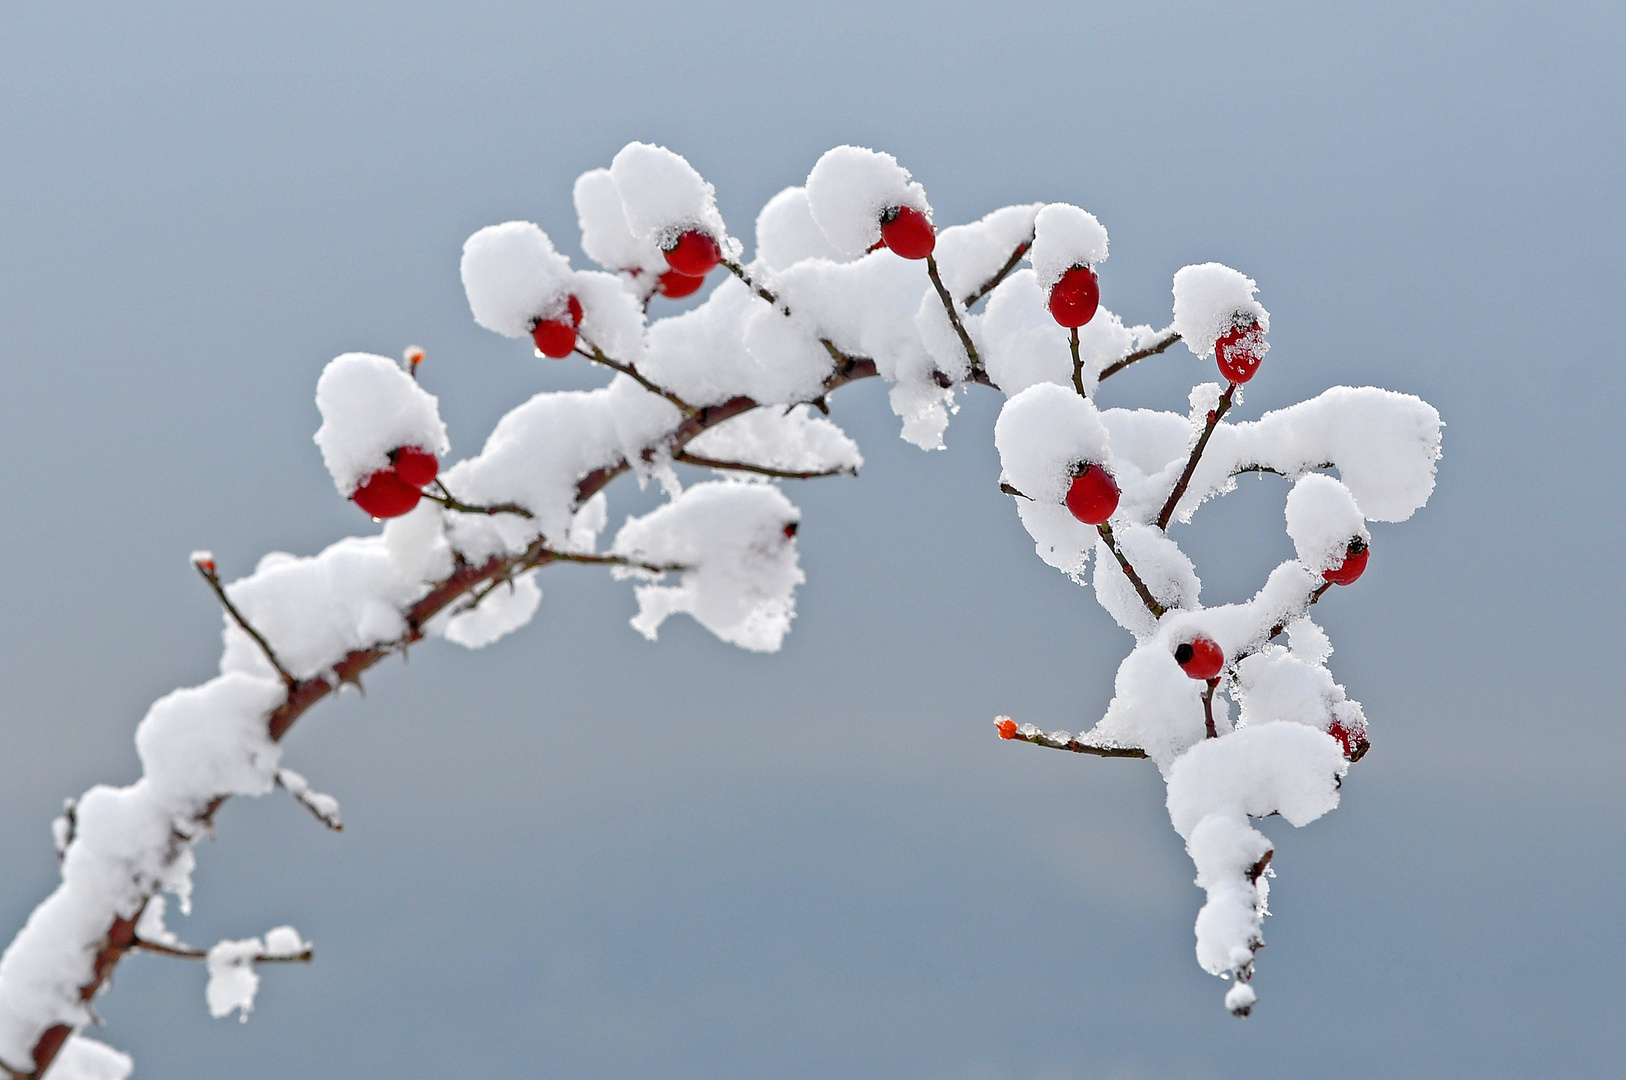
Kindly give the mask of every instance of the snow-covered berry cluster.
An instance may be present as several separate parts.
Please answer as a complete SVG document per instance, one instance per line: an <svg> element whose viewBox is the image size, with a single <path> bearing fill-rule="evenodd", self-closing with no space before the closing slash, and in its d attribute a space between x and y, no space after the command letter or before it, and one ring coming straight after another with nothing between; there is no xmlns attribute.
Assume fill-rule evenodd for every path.
<svg viewBox="0 0 1626 1080"><path fill-rule="evenodd" d="M479 648L526 624L541 604L536 571L555 562L601 565L637 582L635 628L652 639L667 617L685 612L722 639L753 651L778 649L796 612L798 512L775 481L857 472L859 449L829 418L831 392L862 378L884 378L905 440L938 449L961 388L980 384L1007 395L994 432L1007 490L1042 559L1083 584L1134 638L1105 715L1080 737L998 718L1001 737L1103 756L1151 758L1167 780L1169 812L1209 897L1197 920L1197 958L1208 971L1235 980L1224 1000L1236 1014L1250 1010L1272 847L1249 819L1276 814L1299 826L1333 808L1344 773L1368 746L1365 715L1324 666L1332 648L1308 612L1331 586L1354 584L1368 564L1371 521L1406 520L1432 493L1441 419L1424 401L1379 389L1342 387L1240 424L1227 419L1266 357L1269 317L1248 277L1212 262L1177 272L1171 326L1128 325L1100 302L1108 233L1091 213L1066 203L1018 205L939 231L923 188L892 156L849 145L832 150L760 212L751 263L718 212L712 186L671 150L634 142L574 185L584 251L601 269L576 269L537 225L517 220L480 229L465 243L460 271L475 322L556 359L574 356L613 372L598 390L538 393L503 416L479 452L440 469L450 446L435 398L418 384L421 349L402 366L379 355L347 354L332 360L317 383L318 445L338 492L384 526L308 557L268 553L250 575L224 584L206 551L193 560L225 609L220 676L160 699L136 730L144 777L126 788L96 787L71 803L55 825L63 879L0 958L0 1062L15 1075L125 1076L130 1059L78 1034L119 958L137 949L206 959L215 1014L252 1007L255 962L309 957L309 946L290 928L200 951L181 945L163 925L165 891L190 904L193 847L226 797L286 790L328 827L339 828L338 804L282 765L283 737L302 713L385 657L432 636ZM1167 531L1255 470L1288 478L1284 525L1296 551L1247 602L1204 608L1196 569ZM1194 387L1189 414L1098 406L1100 382L1178 342L1216 362L1222 380ZM605 547L606 485L626 472L665 490L665 505L624 523ZM727 271L696 307L654 320L650 303L697 293L719 266ZM685 486L678 463L713 469L716 478Z"/></svg>

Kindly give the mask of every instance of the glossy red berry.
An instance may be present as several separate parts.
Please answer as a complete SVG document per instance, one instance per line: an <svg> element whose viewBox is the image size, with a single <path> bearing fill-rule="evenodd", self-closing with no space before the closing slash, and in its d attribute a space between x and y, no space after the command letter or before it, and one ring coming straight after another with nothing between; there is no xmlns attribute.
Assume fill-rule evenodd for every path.
<svg viewBox="0 0 1626 1080"><path fill-rule="evenodd" d="M403 447L398 449L391 455L396 475L409 484L421 488L432 482L438 474L438 460L435 455L419 447Z"/></svg>
<svg viewBox="0 0 1626 1080"><path fill-rule="evenodd" d="M421 490L402 479L395 471L387 469L373 473L355 492L351 497L357 505L372 517L381 519L397 517L407 513L415 507L421 498Z"/></svg>
<svg viewBox="0 0 1626 1080"><path fill-rule="evenodd" d="M1178 665L1190 678L1207 681L1218 676L1225 665L1225 654L1219 645L1209 637L1198 635L1189 643L1183 643L1175 649L1174 656Z"/></svg>
<svg viewBox="0 0 1626 1080"><path fill-rule="evenodd" d="M671 249L662 249L670 269L680 274L701 279L721 262L721 251L717 241L708 233L697 230L689 230L680 235Z"/></svg>
<svg viewBox="0 0 1626 1080"><path fill-rule="evenodd" d="M913 260L926 259L935 249L935 233L933 225L924 213L911 207L901 206L886 211L881 217L881 242L888 248L903 258Z"/></svg>
<svg viewBox="0 0 1626 1080"><path fill-rule="evenodd" d="M1099 306L1099 284L1097 276L1093 270L1084 266L1076 266L1067 270L1050 291L1048 306L1053 317L1062 327L1073 328L1081 327L1091 321Z"/></svg>
<svg viewBox="0 0 1626 1080"><path fill-rule="evenodd" d="M1257 371L1263 356L1263 334L1255 323L1250 322L1244 325L1233 326L1214 343L1217 363L1222 376L1231 383L1240 384L1249 381Z"/></svg>
<svg viewBox="0 0 1626 1080"><path fill-rule="evenodd" d="M1001 717L996 720L996 728L1001 739L1009 740L1017 738L1017 725L1014 721L1007 717Z"/></svg>
<svg viewBox="0 0 1626 1080"><path fill-rule="evenodd" d="M1107 521L1117 509L1120 497L1120 491L1111 475L1098 465L1084 464L1075 476L1065 497L1066 505L1075 518L1088 525L1099 525Z"/></svg>
<svg viewBox="0 0 1626 1080"><path fill-rule="evenodd" d="M1343 561L1337 566L1326 570L1323 574L1324 579L1332 584L1349 585L1359 579L1367 565L1369 554L1369 546L1358 538L1351 541Z"/></svg>
<svg viewBox="0 0 1626 1080"><path fill-rule="evenodd" d="M1334 720L1329 727L1327 733L1336 739L1340 744L1345 758L1351 762L1359 760L1371 746L1363 730L1359 731L1346 728L1341 722Z"/></svg>
<svg viewBox="0 0 1626 1080"><path fill-rule="evenodd" d="M657 290L660 294L673 299L683 298L696 292L704 283L704 277L693 276L672 271L668 271L659 276Z"/></svg>
<svg viewBox="0 0 1626 1080"><path fill-rule="evenodd" d="M559 319L538 320L533 326L532 335L537 351L548 358L561 359L570 356L576 346L577 332L574 323Z"/></svg>
<svg viewBox="0 0 1626 1080"><path fill-rule="evenodd" d="M572 326L579 328L584 316L584 312L582 306L576 296L570 295L567 299L567 306Z"/></svg>

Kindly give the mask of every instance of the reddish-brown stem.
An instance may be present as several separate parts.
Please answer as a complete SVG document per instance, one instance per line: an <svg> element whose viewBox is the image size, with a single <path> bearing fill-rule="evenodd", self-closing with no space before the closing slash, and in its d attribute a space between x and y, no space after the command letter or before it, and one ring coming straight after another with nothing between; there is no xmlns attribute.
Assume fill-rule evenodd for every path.
<svg viewBox="0 0 1626 1080"><path fill-rule="evenodd" d="M809 479L837 475L856 475L856 471L849 468L842 468L812 471L800 471L784 470L742 462L720 460L693 454L686 451L680 451L673 456L673 460L695 466L734 471L742 471L782 479Z"/></svg>
<svg viewBox="0 0 1626 1080"><path fill-rule="evenodd" d="M173 946L136 938L131 943L132 947L140 950L183 959L207 959L208 950L201 950L185 946ZM304 963L312 960L313 952L308 948L297 954L283 955L258 954L248 960L249 963Z"/></svg>
<svg viewBox="0 0 1626 1080"><path fill-rule="evenodd" d="M1220 397L1215 409L1209 411L1204 428L1190 454L1186 465L1157 518L1157 524L1160 530L1166 531L1169 522L1180 499L1184 495L1209 440L1218 424L1230 407L1237 384L1231 382Z"/></svg>
<svg viewBox="0 0 1626 1080"><path fill-rule="evenodd" d="M1102 370L1097 381L1103 381L1138 361L1163 352L1181 339L1180 334L1168 331L1151 345L1132 352Z"/></svg>
<svg viewBox="0 0 1626 1080"><path fill-rule="evenodd" d="M609 357L597 346L589 342L589 349L585 350L577 345L575 352L604 366L628 376L633 379L646 389L668 401L686 415L692 416L697 410L676 394L649 380L636 370L635 366L621 363Z"/></svg>
<svg viewBox="0 0 1626 1080"><path fill-rule="evenodd" d="M976 349L956 310L954 302L941 278L934 255L928 254L925 259L929 278L966 353L970 372L979 371L982 365Z"/></svg>
<svg viewBox="0 0 1626 1080"><path fill-rule="evenodd" d="M491 505L481 505L464 503L453 496L440 478L436 478L433 482L440 494L424 489L423 496L449 509L457 512L487 515L512 514L529 519L534 517L530 510L516 503L508 502Z"/></svg>
<svg viewBox="0 0 1626 1080"><path fill-rule="evenodd" d="M1103 523L1097 526L1098 531L1136 591L1143 603L1155 618L1161 618L1167 610L1153 595L1134 569L1115 541L1110 524Z"/></svg>
<svg viewBox="0 0 1626 1080"><path fill-rule="evenodd" d="M1078 327L1070 327L1069 341L1073 365L1073 382L1075 389L1079 396L1087 399L1088 395L1084 386L1082 376L1083 365L1080 353Z"/></svg>
<svg viewBox="0 0 1626 1080"><path fill-rule="evenodd" d="M1006 263L974 292L964 300L963 305L967 310L990 293L1014 271L1031 246L1032 238L1031 237L1016 246Z"/></svg>
<svg viewBox="0 0 1626 1080"><path fill-rule="evenodd" d="M1206 738L1212 739L1218 737L1213 716L1212 705L1213 697L1220 680L1217 676L1208 680L1202 698L1204 709Z"/></svg>
<svg viewBox="0 0 1626 1080"><path fill-rule="evenodd" d="M1144 749L1133 747L1124 747L1081 742L1078 738L1072 737L1065 741L1053 738L1049 735L1042 732L1025 733L1019 729L1007 738L1016 741L1022 741L1043 747L1102 757L1117 758L1145 758L1149 755Z"/></svg>
<svg viewBox="0 0 1626 1080"><path fill-rule="evenodd" d="M297 681L282 665L269 643L246 619L231 601L221 583L212 562L199 562L193 564L209 585L219 601L238 626L254 640L286 686L293 687Z"/></svg>

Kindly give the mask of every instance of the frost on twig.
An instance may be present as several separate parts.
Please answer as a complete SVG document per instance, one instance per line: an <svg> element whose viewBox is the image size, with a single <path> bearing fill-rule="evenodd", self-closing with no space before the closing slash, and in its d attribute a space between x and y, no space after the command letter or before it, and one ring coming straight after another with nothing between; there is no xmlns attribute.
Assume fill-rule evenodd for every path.
<svg viewBox="0 0 1626 1080"><path fill-rule="evenodd" d="M342 831L343 827L338 801L333 796L314 791L302 775L288 768L282 768L277 771L276 782L321 823L332 831Z"/></svg>

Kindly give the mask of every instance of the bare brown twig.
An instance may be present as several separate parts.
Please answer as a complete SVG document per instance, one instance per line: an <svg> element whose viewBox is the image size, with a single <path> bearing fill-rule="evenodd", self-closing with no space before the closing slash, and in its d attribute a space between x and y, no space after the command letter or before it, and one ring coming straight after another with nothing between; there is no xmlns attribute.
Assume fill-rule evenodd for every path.
<svg viewBox="0 0 1626 1080"><path fill-rule="evenodd" d="M182 945L170 945L145 940L138 937L132 940L132 947L140 950L183 959L206 959L209 951ZM267 963L306 963L311 961L314 951L308 948L297 954L277 955L259 954L247 959L248 963L256 964Z"/></svg>
<svg viewBox="0 0 1626 1080"><path fill-rule="evenodd" d="M1186 465L1157 518L1157 524L1160 530L1166 531L1169 522L1180 499L1185 493L1192 477L1213 432L1230 407L1238 384L1230 383L1220 397L1215 409L1209 411L1204 428L1190 454Z"/></svg>
<svg viewBox="0 0 1626 1080"><path fill-rule="evenodd" d="M779 479L809 479L837 475L856 475L856 469L841 468L813 471L793 471L741 462L713 459L681 450L673 455L673 460L695 466L734 471L742 471Z"/></svg>
<svg viewBox="0 0 1626 1080"><path fill-rule="evenodd" d="M1043 747L1108 758L1145 758L1149 755L1143 748L1081 742L1076 736L1061 740L1036 729L1028 730L1015 725L1008 735L1001 730L1001 738L1026 742ZM1008 723L1008 718L1000 718Z"/></svg>
<svg viewBox="0 0 1626 1080"><path fill-rule="evenodd" d="M437 478L432 482L438 490L439 495L424 488L423 496L451 510L464 513L488 515L511 514L530 519L534 516L530 510L514 502L508 502L492 505L481 505L465 503L455 498L449 491L442 479Z"/></svg>
<svg viewBox="0 0 1626 1080"><path fill-rule="evenodd" d="M1179 334L1168 331L1153 344L1133 352L1103 369L1098 378L1098 382L1103 381L1138 361L1163 352L1182 338Z"/></svg>
<svg viewBox="0 0 1626 1080"><path fill-rule="evenodd" d="M585 350L578 345L574 351L583 356L633 379L647 390L665 399L686 415L691 416L697 412L696 408L688 403L675 393L662 387L645 377L630 363L624 364L609 357L595 344L588 342L589 349Z"/></svg>
<svg viewBox="0 0 1626 1080"><path fill-rule="evenodd" d="M961 342L967 357L969 370L973 372L980 370L982 366L976 349L955 308L954 302L941 278L934 255L928 253L926 260L928 275L953 327Z"/></svg>
<svg viewBox="0 0 1626 1080"><path fill-rule="evenodd" d="M197 559L193 564L213 590L219 601L238 626L254 640L287 687L294 687L298 681L284 668L268 641L251 625L231 601L219 579L218 574L212 559Z"/></svg>
<svg viewBox="0 0 1626 1080"><path fill-rule="evenodd" d="M1032 245L1032 236L1018 245L1013 251L1006 263L974 292L964 300L963 306L968 309L989 294L1013 272Z"/></svg>
<svg viewBox="0 0 1626 1080"><path fill-rule="evenodd" d="M1080 353L1078 328L1073 326L1070 330L1069 339L1073 368L1073 381L1074 387L1079 396L1088 399L1088 395L1084 387L1082 376L1083 365Z"/></svg>
<svg viewBox="0 0 1626 1080"><path fill-rule="evenodd" d="M1099 533L1144 604L1155 618L1161 618L1167 610L1153 595L1134 569L1117 544L1109 524L1103 523L1097 526Z"/></svg>

